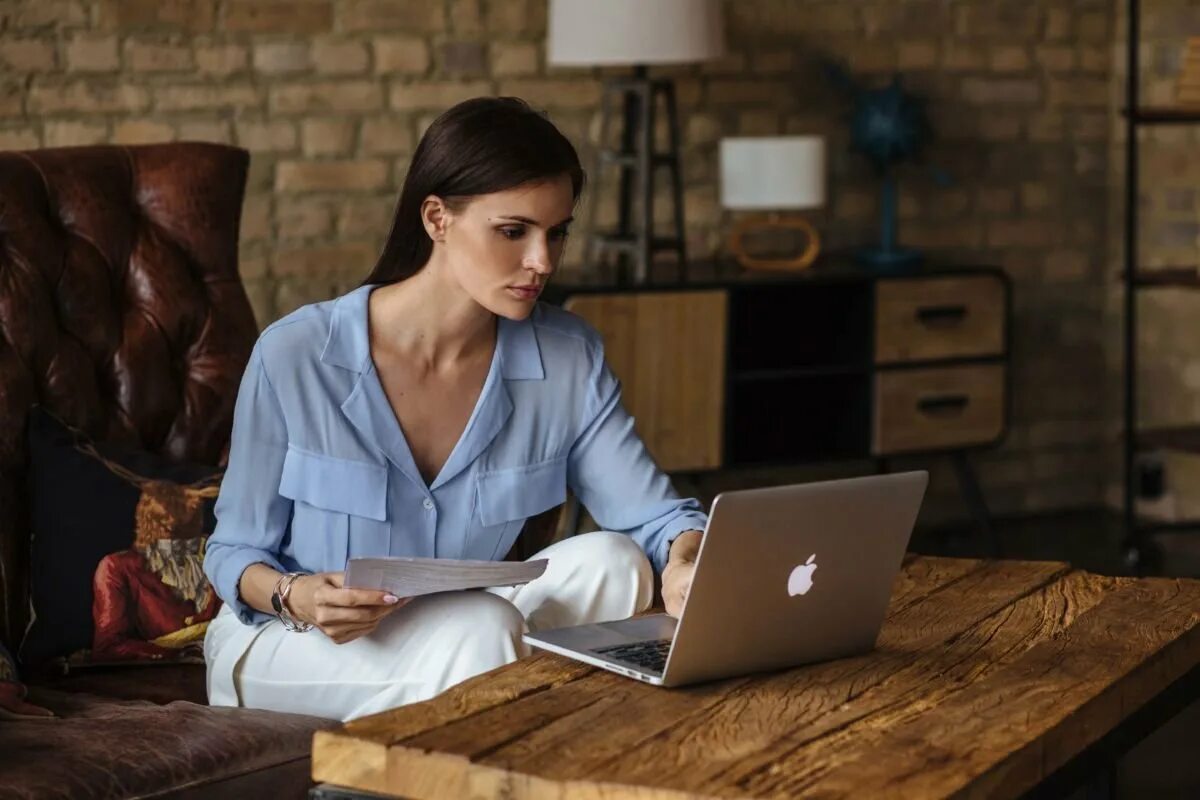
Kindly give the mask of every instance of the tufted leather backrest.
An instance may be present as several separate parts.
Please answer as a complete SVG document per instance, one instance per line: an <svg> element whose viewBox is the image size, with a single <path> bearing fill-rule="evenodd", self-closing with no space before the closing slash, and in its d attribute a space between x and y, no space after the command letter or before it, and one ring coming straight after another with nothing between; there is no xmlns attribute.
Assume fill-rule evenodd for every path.
<svg viewBox="0 0 1200 800"><path fill-rule="evenodd" d="M127 147L103 146L0 153L0 638L14 647L28 619L28 534L24 480L28 459L25 432L28 409L37 402L102 441L127 441L172 459L217 464L229 438L236 391L256 335L256 325L237 271L238 231L248 160L245 150L204 142Z"/></svg>

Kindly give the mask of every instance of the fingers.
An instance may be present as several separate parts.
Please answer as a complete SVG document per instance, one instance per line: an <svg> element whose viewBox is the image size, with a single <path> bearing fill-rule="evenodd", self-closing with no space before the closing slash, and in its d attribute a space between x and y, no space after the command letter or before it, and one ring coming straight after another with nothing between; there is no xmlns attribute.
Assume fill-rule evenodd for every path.
<svg viewBox="0 0 1200 800"><path fill-rule="evenodd" d="M402 604L398 603L393 605L375 606L343 606L319 604L316 609L316 622L321 625L342 624L348 623L355 624L362 624L378 621L397 609Z"/></svg>
<svg viewBox="0 0 1200 800"><path fill-rule="evenodd" d="M344 607L368 607L381 606L388 607L396 605L399 599L384 591L360 589L348 589L335 586L324 586L319 588L315 594L314 599L318 605L324 605Z"/></svg>

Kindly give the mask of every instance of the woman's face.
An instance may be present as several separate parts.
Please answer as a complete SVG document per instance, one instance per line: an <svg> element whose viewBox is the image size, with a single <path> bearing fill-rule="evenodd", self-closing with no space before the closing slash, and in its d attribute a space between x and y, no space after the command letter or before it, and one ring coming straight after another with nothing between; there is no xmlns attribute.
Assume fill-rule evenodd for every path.
<svg viewBox="0 0 1200 800"><path fill-rule="evenodd" d="M513 319L523 319L530 314L543 287L560 262L572 217L574 199L569 175L476 197L456 211L446 209L439 242L436 223L430 233L444 250L444 256L452 276L475 301L496 314ZM431 228L427 214L427 229Z"/></svg>

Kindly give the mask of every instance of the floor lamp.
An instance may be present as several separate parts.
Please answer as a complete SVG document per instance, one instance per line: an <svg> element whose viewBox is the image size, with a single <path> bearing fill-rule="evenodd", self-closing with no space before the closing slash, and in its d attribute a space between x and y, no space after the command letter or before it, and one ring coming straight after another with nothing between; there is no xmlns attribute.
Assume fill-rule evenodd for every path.
<svg viewBox="0 0 1200 800"><path fill-rule="evenodd" d="M682 274L686 269L684 217L680 148L680 129L674 85L669 78L649 78L648 69L651 65L690 63L719 57L725 52L719 0L549 0L547 63L560 66L632 66L632 75L606 79L602 88L600 142L594 153L590 170L592 201L589 206L586 266L594 269L611 256L615 257L620 281L648 282L655 253L674 252ZM619 169L618 220L616 231L598 231L595 224L599 188L610 167ZM673 232L669 236L654 234L654 183L660 168L669 173L673 205ZM660 98L667 127L667 151L655 151L655 134ZM608 147L613 119L620 115L620 148Z"/></svg>

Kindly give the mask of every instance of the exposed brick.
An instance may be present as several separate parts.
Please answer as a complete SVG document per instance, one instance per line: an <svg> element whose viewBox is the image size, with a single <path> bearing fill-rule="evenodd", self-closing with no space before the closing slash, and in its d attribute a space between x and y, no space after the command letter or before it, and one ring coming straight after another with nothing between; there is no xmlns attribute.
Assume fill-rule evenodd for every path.
<svg viewBox="0 0 1200 800"><path fill-rule="evenodd" d="M278 164L276 172L276 189L282 191L351 191L379 189L386 185L389 177L389 168L387 162L374 159L328 162L285 161Z"/></svg>
<svg viewBox="0 0 1200 800"><path fill-rule="evenodd" d="M1036 218L1012 220L993 220L987 223L987 245L995 247L1021 247L1030 248L1049 247L1061 243L1065 237L1061 222Z"/></svg>
<svg viewBox="0 0 1200 800"><path fill-rule="evenodd" d="M1036 48L1035 55L1036 62L1049 72L1070 72L1075 66L1076 54L1073 48L1063 45L1044 45Z"/></svg>
<svg viewBox="0 0 1200 800"><path fill-rule="evenodd" d="M426 0L349 0L338 5L338 19L340 31L349 32L372 32L384 30L400 30L419 33L437 33L446 29L445 7L443 3Z"/></svg>
<svg viewBox="0 0 1200 800"><path fill-rule="evenodd" d="M1113 16L1107 11L1101 11L1080 13L1076 21L1075 34L1076 41L1091 44L1108 44Z"/></svg>
<svg viewBox="0 0 1200 800"><path fill-rule="evenodd" d="M1082 46L1078 48L1078 59L1081 70L1088 72L1107 72L1110 68L1110 51L1108 47L1102 45L1098 46Z"/></svg>
<svg viewBox="0 0 1200 800"><path fill-rule="evenodd" d="M1068 80L1051 79L1048 85L1048 104L1052 107L1085 108L1107 108L1111 89L1109 81L1105 78L1080 78Z"/></svg>
<svg viewBox="0 0 1200 800"><path fill-rule="evenodd" d="M515 79L501 82L498 93L502 95L520 97L536 108L593 108L599 103L601 95L601 85L593 80L582 79L570 80L546 79Z"/></svg>
<svg viewBox="0 0 1200 800"><path fill-rule="evenodd" d="M0 81L0 116L13 117L25 117L25 92L23 83L12 81Z"/></svg>
<svg viewBox="0 0 1200 800"><path fill-rule="evenodd" d="M782 50L766 50L752 54L752 65L755 72L761 74L775 75L792 71L795 67L795 54L793 50L786 49Z"/></svg>
<svg viewBox="0 0 1200 800"><path fill-rule="evenodd" d="M337 233L339 237L348 237L385 236L390 227L394 214L396 196L390 194L374 197L351 197L344 203L338 216Z"/></svg>
<svg viewBox="0 0 1200 800"><path fill-rule="evenodd" d="M131 144L165 142L175 140L175 130L171 124L152 119L127 119L114 124L111 141L118 144Z"/></svg>
<svg viewBox="0 0 1200 800"><path fill-rule="evenodd" d="M1055 201L1050 188L1045 182L1026 182L1021 187L1021 206L1024 211L1041 211L1050 208Z"/></svg>
<svg viewBox="0 0 1200 800"><path fill-rule="evenodd" d="M1066 39L1071 35L1072 23L1072 15L1069 9L1056 9L1052 8L1046 11L1045 24L1043 38L1050 41L1056 41Z"/></svg>
<svg viewBox="0 0 1200 800"><path fill-rule="evenodd" d="M5 13L7 30L29 30L41 28L49 31L83 27L89 24L89 13L84 3L73 0L28 0L24 2L6 3Z"/></svg>
<svg viewBox="0 0 1200 800"><path fill-rule="evenodd" d="M744 52L732 50L727 50L724 55L719 58L706 60L699 65L703 75L737 75L746 72L748 60Z"/></svg>
<svg viewBox="0 0 1200 800"><path fill-rule="evenodd" d="M103 30L123 30L157 28L186 31L196 33L211 31L214 26L217 3L212 0L103 0L98 7L98 27Z"/></svg>
<svg viewBox="0 0 1200 800"><path fill-rule="evenodd" d="M66 64L69 71L78 73L87 72L109 72L116 71L120 65L117 36L78 35L65 43Z"/></svg>
<svg viewBox="0 0 1200 800"><path fill-rule="evenodd" d="M201 119L181 121L178 126L178 136L182 140L212 142L217 143L232 144L233 136L230 122L226 120Z"/></svg>
<svg viewBox="0 0 1200 800"><path fill-rule="evenodd" d="M962 95L968 102L979 105L1028 105L1040 102L1042 93L1039 81L1028 79L988 78L967 78L962 81Z"/></svg>
<svg viewBox="0 0 1200 800"><path fill-rule="evenodd" d="M480 0L450 0L450 5L448 22L451 30L455 33L461 35L466 34L470 35L482 33L483 29L483 20Z"/></svg>
<svg viewBox="0 0 1200 800"><path fill-rule="evenodd" d="M711 114L695 113L687 116L682 139L685 144L697 145L714 143L719 139L722 133L722 127L718 119Z"/></svg>
<svg viewBox="0 0 1200 800"><path fill-rule="evenodd" d="M350 242L336 245L317 245L285 249L278 252L273 260L273 272L277 275L318 275L336 273L352 273L365 275L374 262L378 254L375 245L363 242Z"/></svg>
<svg viewBox="0 0 1200 800"><path fill-rule="evenodd" d="M305 197L285 197L279 199L276 220L279 238L283 240L296 240L326 237L333 231L334 213L332 201L323 198Z"/></svg>
<svg viewBox="0 0 1200 800"><path fill-rule="evenodd" d="M1038 35L1040 23L1040 9L1023 3L998 4L994 3L986 3L957 8L956 33L969 37L1030 40Z"/></svg>
<svg viewBox="0 0 1200 800"><path fill-rule="evenodd" d="M134 112L144 110L149 104L149 94L144 87L98 81L77 81L65 84L33 85L29 91L29 110L36 113L81 112Z"/></svg>
<svg viewBox="0 0 1200 800"><path fill-rule="evenodd" d="M487 2L485 25L491 35L518 36L529 33L530 17L530 0L509 0L505 2Z"/></svg>
<svg viewBox="0 0 1200 800"><path fill-rule="evenodd" d="M22 130L0 130L0 150L6 151L35 149L41 146L41 139L36 131L26 129Z"/></svg>
<svg viewBox="0 0 1200 800"><path fill-rule="evenodd" d="M491 67L492 74L497 77L524 76L536 73L538 68L538 46L531 43L517 43L497 42L490 45Z"/></svg>
<svg viewBox="0 0 1200 800"><path fill-rule="evenodd" d="M307 155L346 155L353 149L356 132L356 123L354 119L330 118L304 120L301 129L302 150Z"/></svg>
<svg viewBox="0 0 1200 800"><path fill-rule="evenodd" d="M375 71L380 74L396 73L418 75L427 72L431 63L429 47L424 39L409 36L399 37L375 37L373 44L375 63Z"/></svg>
<svg viewBox="0 0 1200 800"><path fill-rule="evenodd" d="M237 120L236 125L236 141L238 145L252 152L289 152L296 150L298 138L295 124L286 120Z"/></svg>
<svg viewBox="0 0 1200 800"><path fill-rule="evenodd" d="M204 85L185 85L163 86L154 88L155 106L164 111L260 107L261 101L257 88L248 84L229 84L220 86Z"/></svg>
<svg viewBox="0 0 1200 800"><path fill-rule="evenodd" d="M946 44L943 51L942 64L944 69L952 71L973 71L985 69L987 63L987 52L985 48L953 41Z"/></svg>
<svg viewBox="0 0 1200 800"><path fill-rule="evenodd" d="M256 44L253 50L252 64L255 70L266 75L282 75L307 71L311 65L308 43L301 41L287 41L285 42L268 42Z"/></svg>
<svg viewBox="0 0 1200 800"><path fill-rule="evenodd" d="M467 41L451 41L440 44L439 57L440 71L444 74L451 75L478 76L486 73L488 63L485 45L481 42Z"/></svg>
<svg viewBox="0 0 1200 800"><path fill-rule="evenodd" d="M777 135L780 131L780 121L778 113L768 110L753 110L741 112L738 116L738 131L739 135L755 136ZM665 133L665 125L661 130Z"/></svg>
<svg viewBox="0 0 1200 800"><path fill-rule="evenodd" d="M340 81L328 80L275 86L270 89L269 106L273 113L359 112L380 109L383 104L383 91L381 86L373 81Z"/></svg>
<svg viewBox="0 0 1200 800"><path fill-rule="evenodd" d="M481 81L470 82L423 82L392 86L389 101L391 108L399 110L434 109L442 111L466 99L492 94L490 82Z"/></svg>
<svg viewBox="0 0 1200 800"><path fill-rule="evenodd" d="M244 45L228 44L203 44L196 47L195 55L196 65L201 72L219 76L226 76L247 69L248 61L248 50Z"/></svg>
<svg viewBox="0 0 1200 800"><path fill-rule="evenodd" d="M57 56L54 42L40 39L8 39L0 42L0 63L13 70L23 73L54 70L57 65Z"/></svg>
<svg viewBox="0 0 1200 800"><path fill-rule="evenodd" d="M272 196L268 194L251 194L244 197L239 232L239 239L244 242L267 239L271 237L271 213L273 202Z"/></svg>
<svg viewBox="0 0 1200 800"><path fill-rule="evenodd" d="M332 75L343 75L360 74L367 71L370 61L370 54L366 44L359 41L348 41L328 39L319 39L312 44L312 61L315 69L319 74Z"/></svg>
<svg viewBox="0 0 1200 800"><path fill-rule="evenodd" d="M329 2L276 0L229 0L224 13L224 29L229 32L314 34L329 32L333 26L333 4Z"/></svg>
<svg viewBox="0 0 1200 800"><path fill-rule="evenodd" d="M46 147L56 147L99 144L105 142L108 136L108 126L104 123L99 123L80 121L54 121L45 123L43 135L44 142Z"/></svg>
<svg viewBox="0 0 1200 800"><path fill-rule="evenodd" d="M997 216L1012 213L1016 206L1016 193L1013 189L1007 188L984 187L979 190L976 203L978 211L989 216Z"/></svg>
<svg viewBox="0 0 1200 800"><path fill-rule="evenodd" d="M999 113L984 113L978 119L978 133L980 138L989 142L1015 141L1020 137L1024 121L1018 115Z"/></svg>
<svg viewBox="0 0 1200 800"><path fill-rule="evenodd" d="M989 65L992 70L998 72L1019 72L1027 70L1030 66L1030 59L1025 47L1018 45L1002 45L990 48L989 59Z"/></svg>
<svg viewBox="0 0 1200 800"><path fill-rule="evenodd" d="M939 47L937 43L932 41L909 41L900 43L897 48L897 64L900 70L918 70L935 68L939 63Z"/></svg>
<svg viewBox="0 0 1200 800"><path fill-rule="evenodd" d="M140 72L165 72L190 70L195 67L191 49L186 45L174 43L133 40L126 40L124 48L125 63L127 68Z"/></svg>
<svg viewBox="0 0 1200 800"><path fill-rule="evenodd" d="M372 155L393 155L413 152L414 140L411 121L408 117L398 116L387 116L385 117L369 117L363 120L361 131L361 146L363 154Z"/></svg>

